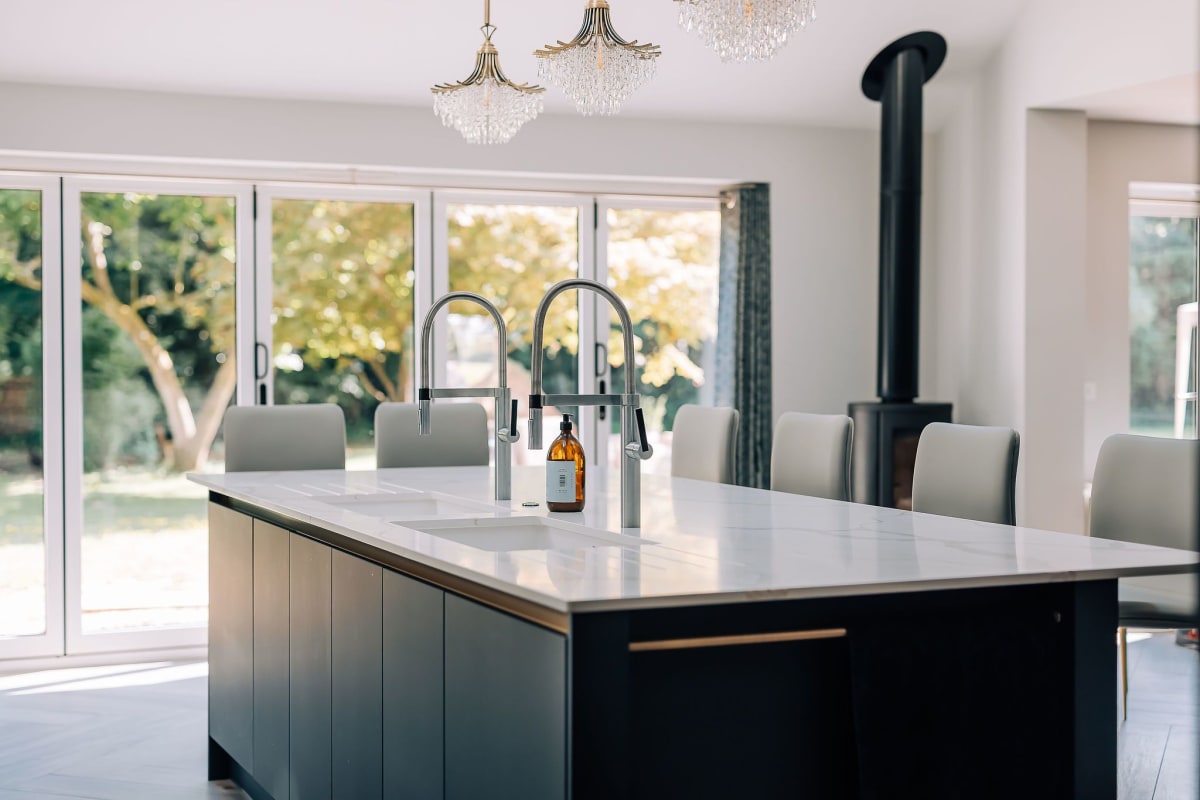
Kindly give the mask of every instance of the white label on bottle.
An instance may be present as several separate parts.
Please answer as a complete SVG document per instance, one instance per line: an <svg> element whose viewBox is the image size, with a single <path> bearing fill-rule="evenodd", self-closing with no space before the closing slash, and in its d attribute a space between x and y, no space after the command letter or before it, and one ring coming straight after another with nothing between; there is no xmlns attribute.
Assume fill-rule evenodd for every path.
<svg viewBox="0 0 1200 800"><path fill-rule="evenodd" d="M546 465L546 498L548 502L572 503L576 502L575 462L571 460L561 461L547 460Z"/></svg>

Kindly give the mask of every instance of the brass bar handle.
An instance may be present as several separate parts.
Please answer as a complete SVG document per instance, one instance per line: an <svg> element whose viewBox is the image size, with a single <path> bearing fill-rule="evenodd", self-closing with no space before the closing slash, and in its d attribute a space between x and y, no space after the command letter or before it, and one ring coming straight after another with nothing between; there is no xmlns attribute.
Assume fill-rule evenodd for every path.
<svg viewBox="0 0 1200 800"><path fill-rule="evenodd" d="M842 638L848 634L846 628L833 628L799 631L792 631L694 638L655 640L629 643L629 652L645 652L762 644Z"/></svg>

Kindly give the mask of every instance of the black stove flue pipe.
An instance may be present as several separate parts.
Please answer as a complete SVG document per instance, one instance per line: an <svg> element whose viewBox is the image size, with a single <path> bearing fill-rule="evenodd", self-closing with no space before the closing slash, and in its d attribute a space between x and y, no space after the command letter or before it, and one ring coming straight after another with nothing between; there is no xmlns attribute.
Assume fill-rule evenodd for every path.
<svg viewBox="0 0 1200 800"><path fill-rule="evenodd" d="M880 264L877 391L882 402L911 403L918 395L919 299L920 289L920 230L922 179L923 111L923 85L937 72L946 55L946 41L938 33L916 32L893 42L876 55L862 77L862 91L869 99L879 101L882 105L880 228Z"/></svg>

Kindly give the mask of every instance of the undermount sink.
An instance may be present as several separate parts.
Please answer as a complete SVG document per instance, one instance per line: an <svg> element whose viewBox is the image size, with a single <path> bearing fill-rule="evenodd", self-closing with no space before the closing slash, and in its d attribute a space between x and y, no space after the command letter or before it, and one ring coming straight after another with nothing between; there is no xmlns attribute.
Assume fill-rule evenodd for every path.
<svg viewBox="0 0 1200 800"><path fill-rule="evenodd" d="M395 494L357 497L352 500L342 501L327 499L322 501L353 512L398 522L409 520L426 520L439 517L450 517L459 518L500 513L502 509L492 506L453 499L446 499L413 492L411 495Z"/></svg>
<svg viewBox="0 0 1200 800"><path fill-rule="evenodd" d="M639 546L651 543L640 538L598 529L588 528L539 517L508 517L427 521L404 526L441 538L491 552L505 552L525 550L572 550L586 548Z"/></svg>

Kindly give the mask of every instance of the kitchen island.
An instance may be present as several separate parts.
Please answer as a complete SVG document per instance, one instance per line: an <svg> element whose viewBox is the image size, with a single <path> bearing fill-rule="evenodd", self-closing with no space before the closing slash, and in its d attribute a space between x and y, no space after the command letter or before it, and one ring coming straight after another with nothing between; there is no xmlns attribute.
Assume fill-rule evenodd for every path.
<svg viewBox="0 0 1200 800"><path fill-rule="evenodd" d="M543 469L516 468L511 502L494 503L489 468L257 473L191 476L210 490L210 776L232 777L256 798L484 798L1116 797L1116 578L1196 570L1194 553L650 475L643 479L641 529L621 529L616 480L589 473L588 507L580 514L545 513Z"/></svg>

